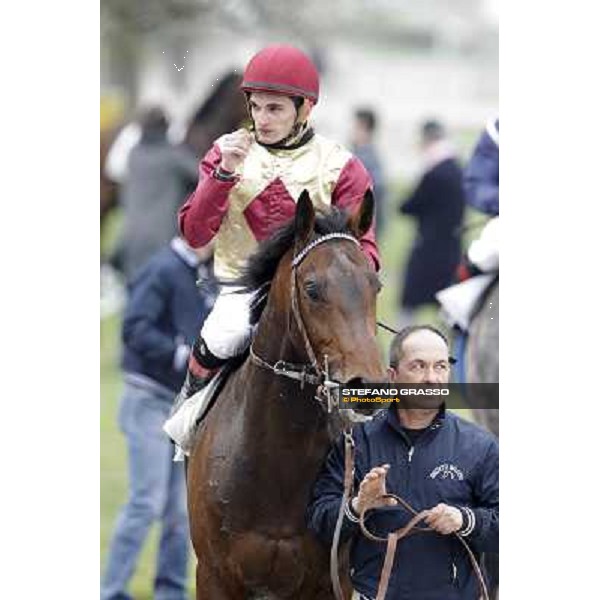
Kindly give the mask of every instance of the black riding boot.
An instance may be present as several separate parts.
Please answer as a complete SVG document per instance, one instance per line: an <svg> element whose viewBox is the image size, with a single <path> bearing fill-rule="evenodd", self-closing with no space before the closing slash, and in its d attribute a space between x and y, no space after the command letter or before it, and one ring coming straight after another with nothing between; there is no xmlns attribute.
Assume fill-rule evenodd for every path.
<svg viewBox="0 0 600 600"><path fill-rule="evenodd" d="M202 338L198 338L194 344L189 360L187 373L182 387L179 393L175 399L171 414L174 414L186 400L204 388L212 379L221 366L227 361L214 356L208 349Z"/></svg>

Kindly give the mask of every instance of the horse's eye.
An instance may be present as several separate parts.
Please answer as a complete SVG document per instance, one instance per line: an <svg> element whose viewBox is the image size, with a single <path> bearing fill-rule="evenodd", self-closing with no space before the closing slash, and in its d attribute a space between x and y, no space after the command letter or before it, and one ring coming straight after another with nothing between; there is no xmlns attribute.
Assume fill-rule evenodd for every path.
<svg viewBox="0 0 600 600"><path fill-rule="evenodd" d="M320 300L321 298L319 287L316 282L312 281L307 281L304 287L306 293L311 300L316 301Z"/></svg>

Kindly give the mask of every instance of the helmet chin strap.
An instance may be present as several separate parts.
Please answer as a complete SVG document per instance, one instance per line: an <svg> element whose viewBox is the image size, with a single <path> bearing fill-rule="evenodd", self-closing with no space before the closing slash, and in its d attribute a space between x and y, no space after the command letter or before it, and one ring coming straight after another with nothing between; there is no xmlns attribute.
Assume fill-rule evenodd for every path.
<svg viewBox="0 0 600 600"><path fill-rule="evenodd" d="M294 124L290 133L279 141L271 143L264 143L257 140L257 143L266 148L271 149L284 149L296 146L308 132L309 130L308 122L300 123L297 120Z"/></svg>
<svg viewBox="0 0 600 600"><path fill-rule="evenodd" d="M312 131L309 126L308 122L308 118L312 110L313 105L310 100L306 99L296 112L296 119L289 134L277 142L270 143L266 143L256 140L258 144L268 149L284 149L296 146L303 140L304 136L311 134L309 138L312 137ZM247 108L252 125L252 131L256 131L256 127L252 115L249 104L249 96L248 93L246 97L247 103Z"/></svg>

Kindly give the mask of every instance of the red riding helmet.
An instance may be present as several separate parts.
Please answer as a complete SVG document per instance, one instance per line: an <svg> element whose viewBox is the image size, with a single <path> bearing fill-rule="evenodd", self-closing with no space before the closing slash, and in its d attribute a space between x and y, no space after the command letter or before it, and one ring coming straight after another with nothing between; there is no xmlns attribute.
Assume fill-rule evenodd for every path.
<svg viewBox="0 0 600 600"><path fill-rule="evenodd" d="M245 70L241 89L247 92L257 91L283 94L289 96L299 96L309 99L316 105L319 95L319 76L316 68L308 56L295 47L287 45L272 45L258 52L250 61Z"/></svg>

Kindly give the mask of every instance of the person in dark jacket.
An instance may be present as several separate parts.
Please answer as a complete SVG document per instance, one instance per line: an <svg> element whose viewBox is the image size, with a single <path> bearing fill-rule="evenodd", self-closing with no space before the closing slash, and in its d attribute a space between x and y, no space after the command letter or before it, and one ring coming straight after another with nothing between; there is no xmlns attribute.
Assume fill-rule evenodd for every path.
<svg viewBox="0 0 600 600"><path fill-rule="evenodd" d="M114 174L113 178L120 182L119 201L123 211L123 224L122 233L111 261L124 274L126 283L148 259L178 233L177 211L185 201L189 187L197 183L199 175L198 161L193 153L186 145L172 145L167 138L169 122L165 113L160 107L151 107L141 117L140 139L129 152L123 151L128 159L122 161L126 166L122 173ZM107 169L112 162L112 147L107 160ZM119 152L118 143L113 152ZM134 131L132 142L136 135Z"/></svg>
<svg viewBox="0 0 600 600"><path fill-rule="evenodd" d="M111 543L101 590L101 600L124 600L129 598L126 588L135 568L138 557L151 526L157 519L163 525L159 546L154 599L183 600L187 598L187 565L189 538L183 465L173 462L173 448L162 427L170 412L174 398L184 380L191 345L198 330L211 308L218 291L212 272L211 246L194 251L180 238L174 238L170 244L155 254L133 279L123 321L122 336L124 347L122 365L125 383L119 414L119 424L127 439L130 489L129 497L118 518Z"/></svg>
<svg viewBox="0 0 600 600"><path fill-rule="evenodd" d="M464 186L467 203L474 208L486 214L493 216L499 216L499 119L495 119L488 122L478 141L472 156L467 165L464 172Z"/></svg>
<svg viewBox="0 0 600 600"><path fill-rule="evenodd" d="M422 128L422 144L425 166L423 175L414 191L398 208L401 213L415 218L417 223L417 235L405 271L400 313L398 321L400 327L410 324L415 309L435 302L435 294L452 283L461 257L461 240L460 229L464 215L465 200L462 182L462 171L442 126L436 121L427 121Z"/></svg>
<svg viewBox="0 0 600 600"><path fill-rule="evenodd" d="M357 108L354 113L351 150L362 162L372 178L376 212L376 238L380 241L385 220L386 204L386 183L381 160L375 145L375 135L377 128L377 115L371 108Z"/></svg>
<svg viewBox="0 0 600 600"><path fill-rule="evenodd" d="M471 277L484 273L497 271L499 266L499 198L499 119L495 119L488 122L478 141L471 158L464 171L463 182L467 203L474 208L493 217L486 225L482 231L479 238L472 243L468 251L464 255L457 270L457 281L463 281Z"/></svg>
<svg viewBox="0 0 600 600"><path fill-rule="evenodd" d="M435 533L417 533L401 540L396 553L386 598L397 600L478 600L479 586L466 551L452 533L461 535L478 558L482 552L497 552L499 532L499 501L498 442L490 433L446 410L443 404L438 407L398 408L395 404L376 414L372 421L358 425L353 431L355 449L354 495L344 509L341 542L350 542L350 573L355 592L354 598L375 599L387 545L369 541L360 531L357 516L365 505L378 506L367 513L367 525L372 532L381 536L407 524L412 515L390 500L380 498L386 491L402 497L418 511L429 510L426 522ZM390 371L392 380L399 383L417 383L440 384L448 382L450 371L448 344L442 333L430 326L413 326L403 330L394 338L390 353ZM325 544L331 545L343 491L344 467L343 437L335 443L314 486L307 512L308 525Z"/></svg>

